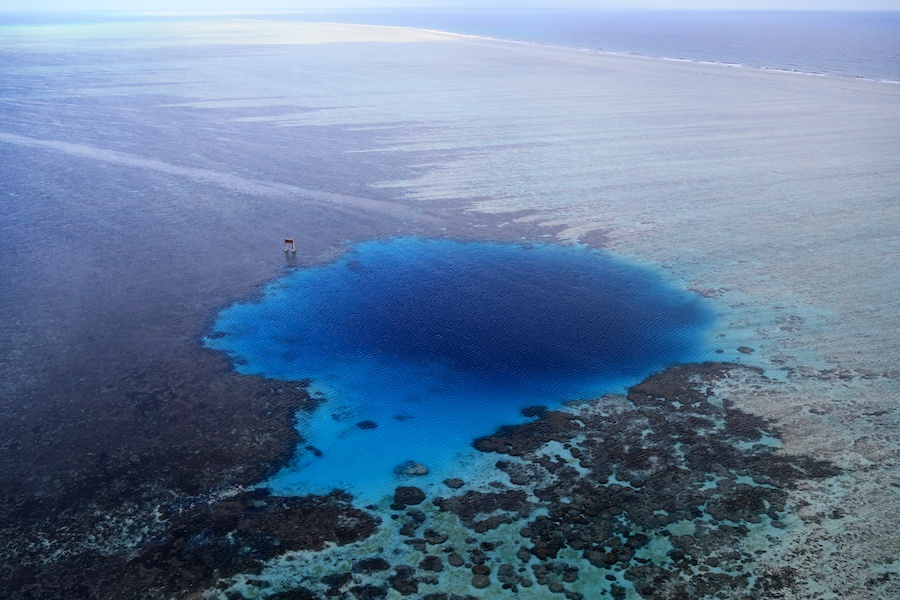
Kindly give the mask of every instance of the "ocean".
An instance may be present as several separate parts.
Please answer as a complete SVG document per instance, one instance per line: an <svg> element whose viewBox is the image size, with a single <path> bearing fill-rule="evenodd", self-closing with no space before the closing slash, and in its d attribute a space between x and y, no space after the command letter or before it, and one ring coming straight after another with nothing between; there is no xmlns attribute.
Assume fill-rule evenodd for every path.
<svg viewBox="0 0 900 600"><path fill-rule="evenodd" d="M528 43L678 60L697 61L825 76L858 77L900 83L900 12L766 11L665 11L497 10L406 9L371 11L332 11L283 16L279 18L359 23L431 29Z"/></svg>
<svg viewBox="0 0 900 600"><path fill-rule="evenodd" d="M899 12L793 11L707 11L544 9L434 9L320 10L295 13L232 13L231 19L252 18L305 22L335 22L419 28L535 44L676 60L698 61L815 75L873 79L900 84L900 16ZM130 13L18 12L0 12L0 25L124 22L134 19ZM144 13L139 17L146 22L169 22L188 19L196 21L200 16L181 17L163 13Z"/></svg>
<svg viewBox="0 0 900 600"><path fill-rule="evenodd" d="M0 596L7 598L532 598L887 598L900 596L896 455L900 226L898 13L495 11L395 10L266 15L5 14L0 20L0 559Z"/></svg>

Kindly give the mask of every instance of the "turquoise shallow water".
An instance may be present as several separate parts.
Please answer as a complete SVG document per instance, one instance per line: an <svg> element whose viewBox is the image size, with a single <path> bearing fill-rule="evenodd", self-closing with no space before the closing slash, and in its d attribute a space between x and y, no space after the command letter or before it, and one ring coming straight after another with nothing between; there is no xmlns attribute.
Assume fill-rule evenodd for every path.
<svg viewBox="0 0 900 600"><path fill-rule="evenodd" d="M704 341L713 316L698 297L670 285L655 273L593 249L552 245L528 246L403 238L362 243L333 263L295 271L268 286L259 302L239 303L221 312L207 346L230 354L239 372L288 381L310 380L325 400L314 413L299 416L298 426L305 440L294 462L268 483L280 493L323 493L340 487L374 502L407 480L421 485L454 475L466 463L472 440L504 425L523 421L521 409L620 390L667 365L697 359L705 349ZM408 460L427 466L429 475L412 477L397 471Z"/></svg>

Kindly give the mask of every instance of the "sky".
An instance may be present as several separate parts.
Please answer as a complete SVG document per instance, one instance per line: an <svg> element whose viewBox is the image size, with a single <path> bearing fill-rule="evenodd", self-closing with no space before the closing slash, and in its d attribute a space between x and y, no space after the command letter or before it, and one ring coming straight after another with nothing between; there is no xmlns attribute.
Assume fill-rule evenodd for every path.
<svg viewBox="0 0 900 600"><path fill-rule="evenodd" d="M153 11L262 11L266 10L295 11L320 9L396 7L432 7L451 8L455 7L502 8L561 8L566 7L612 9L703 9L726 10L730 9L793 10L900 10L900 0L559 0L555 2L548 0L0 0L0 11L62 10Z"/></svg>

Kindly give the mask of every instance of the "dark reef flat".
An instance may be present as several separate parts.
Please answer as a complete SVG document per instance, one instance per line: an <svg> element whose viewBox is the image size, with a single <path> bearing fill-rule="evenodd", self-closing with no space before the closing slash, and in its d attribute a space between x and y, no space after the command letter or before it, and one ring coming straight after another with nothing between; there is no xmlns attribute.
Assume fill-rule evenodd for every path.
<svg viewBox="0 0 900 600"><path fill-rule="evenodd" d="M612 396L571 405L564 411L537 411L537 419L473 442L478 451L499 456L485 486L474 488L468 482L450 481L441 496L428 496L413 486L398 488L387 523L370 510L354 506L347 495L276 498L263 491L236 491L225 495L175 498L156 507L153 514L133 515L152 527L134 547L111 553L100 549L84 550L42 565L26 550L5 540L16 561L7 561L3 597L57 598L90 597L166 598L188 596L239 573L250 574L249 586L264 592L271 585L262 574L265 561L296 550L320 550L329 542L341 545L365 540L382 526L399 528L400 540L423 556L417 564L396 563L389 553L357 556L352 566L319 571L294 590L271 598L382 598L391 588L403 596L442 598L440 574L447 570L468 571L474 590L498 587L511 591L539 586L573 599L583 598L578 582L605 574L610 596L624 599L628 580L643 598L695 597L718 593L737 598L769 597L791 584L796 572L788 566L777 572L748 573L743 567L754 559L742 543L753 526L764 522L781 529L791 517L787 493L800 481L838 475L835 465L808 457L781 455L770 442L780 434L770 421L739 410L711 393L720 378L762 376L737 365L710 363L673 367L629 389L626 396ZM296 408L304 396L270 389L250 378L265 410ZM503 524L523 523L514 539L498 531ZM229 461L234 460L242 445L235 443L220 449ZM200 476L209 471L210 459L202 456L192 472ZM578 567L561 555L573 552L586 560ZM452 513L458 519L449 531L443 513ZM515 543L515 562L500 548ZM264 456L264 448L258 445L244 456ZM134 472L141 473L141 456L135 453ZM195 481L195 489L222 482Z"/></svg>

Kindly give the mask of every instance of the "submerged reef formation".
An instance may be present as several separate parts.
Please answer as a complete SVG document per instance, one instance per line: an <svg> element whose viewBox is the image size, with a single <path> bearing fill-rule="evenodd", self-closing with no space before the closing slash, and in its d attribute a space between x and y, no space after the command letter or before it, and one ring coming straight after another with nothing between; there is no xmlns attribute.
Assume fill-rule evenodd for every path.
<svg viewBox="0 0 900 600"><path fill-rule="evenodd" d="M95 550L59 557L51 568L23 568L15 571L16 578L5 582L4 598L88 598L184 598L215 584L220 577L238 572L251 573L260 571L265 561L285 552L303 550L318 551L330 544L342 545L368 538L379 524L376 517L351 505L349 497L339 493L323 496L288 497L271 496L265 489L215 496L194 498L158 507L151 525L156 531L130 553L112 554Z"/></svg>
<svg viewBox="0 0 900 600"><path fill-rule="evenodd" d="M246 568L248 562L229 559L233 567L222 566L223 553L217 550L207 556L201 507L220 515L215 503L243 498L239 490L270 475L289 459L300 440L293 423L297 411L309 410L317 404L303 383L285 383L234 374L223 359L207 352L195 352L124 374L104 389L65 387L68 394L90 398L91 403L68 403L57 397L22 397L23 405L47 407L40 423L27 436L14 420L4 433L13 438L0 452L0 469L5 477L0 490L0 599L51 599L161 598L182 597L194 589L212 584L232 567ZM184 551L176 552L165 545L181 544ZM168 551L173 559L167 563L161 556ZM257 517L245 523L263 523Z"/></svg>
<svg viewBox="0 0 900 600"><path fill-rule="evenodd" d="M779 453L778 431L768 420L742 411L714 393L715 381L748 372L747 368L721 362L673 366L618 395L570 405L559 410L528 410L537 420L506 428L474 442L475 449L498 460L475 480L448 479L444 487L430 493L413 486L398 487L383 527L372 538L319 558L306 554L287 558L254 576L223 579L214 598L379 598L398 597L441 599L478 597L643 598L773 598L801 575L788 568L775 572L754 567L766 543L777 543L773 535L793 527L789 492L798 481L835 476L840 472L831 462Z"/></svg>
<svg viewBox="0 0 900 600"><path fill-rule="evenodd" d="M272 496L263 489L233 495L212 503L200 503L183 507L163 507L161 518L170 522L167 530L127 563L130 581L134 587L128 597L141 597L143 584L158 579L168 590L212 585L223 573L257 571L265 560L289 551L305 550L320 551L328 544L345 544L367 538L374 532L378 520L368 513L352 506L348 496L338 493L327 496L281 497Z"/></svg>
<svg viewBox="0 0 900 600"><path fill-rule="evenodd" d="M806 457L776 455L773 428L765 419L734 409L727 400L712 403L702 383L727 374L730 366L708 364L674 367L630 389L626 399L610 399L569 412L548 413L541 420L475 441L477 449L511 456L495 465L509 476L509 489L495 494L518 498L523 487L531 488L532 510L517 507L517 514L545 507L548 513L530 519L520 532L526 541L520 554L535 572L537 584L553 585L553 572L565 579L567 571L553 562L564 550L575 551L593 567L605 571L613 597L626 597L620 580L629 581L640 596L650 598L725 596L728 589L747 590L756 597L771 581L748 574L743 566L755 557L737 550L752 525L766 524L776 528L785 528L787 491L798 479L827 477L838 473L831 464ZM463 510L461 520L476 531L488 528L503 518L498 512L477 520ZM459 497L436 502L441 509L460 511Z"/></svg>
<svg viewBox="0 0 900 600"><path fill-rule="evenodd" d="M764 382L762 373L724 362L673 366L620 394L575 403L553 410L531 405L522 411L529 420L472 442L482 462L433 487L418 488L412 478L381 504L359 507L348 494L288 497L236 486L191 496L172 496L151 506L135 504L117 544L99 543L116 537L102 530L100 509L79 525L62 515L63 530L46 532L46 544L60 544L68 537L88 540L94 531L98 543L67 547L42 561L35 561L34 536L7 540L3 598L208 598L212 599L417 598L594 598L638 599L783 597L806 576L795 568L760 567L759 556L797 525L789 492L801 481L836 476L840 471L829 462L780 452L779 430L768 420L737 409L721 392L725 379L751 377Z"/></svg>

